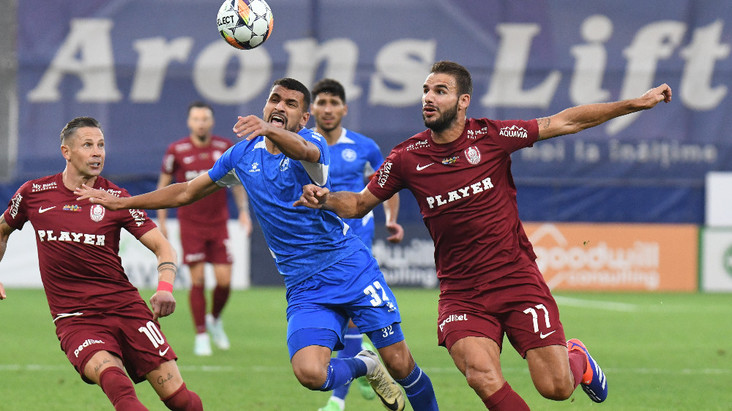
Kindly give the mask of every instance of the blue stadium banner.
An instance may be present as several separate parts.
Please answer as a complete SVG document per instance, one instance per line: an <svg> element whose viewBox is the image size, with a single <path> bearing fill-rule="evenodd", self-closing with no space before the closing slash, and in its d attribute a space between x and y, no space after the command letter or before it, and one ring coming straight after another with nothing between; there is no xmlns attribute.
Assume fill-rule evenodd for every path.
<svg viewBox="0 0 732 411"><path fill-rule="evenodd" d="M215 133L235 139L231 131L237 115L260 114L272 81L288 75L310 85L322 77L334 77L346 85L349 108L346 126L374 138L385 153L402 140L424 129L420 113L422 84L433 61L445 59L461 62L473 73L474 89L468 114L475 117L531 119L550 115L570 106L632 98L665 81L674 89L673 102L650 111L624 116L577 135L553 139L514 154L513 167L523 219L532 220L702 223L703 219L703 182L708 170L732 170L732 109L729 86L732 82L732 16L726 1L663 0L590 2L582 0L410 0L388 1L336 0L268 0L274 15L274 32L262 47L244 52L225 44L215 28L219 1L107 0L62 1L24 0L18 3L18 134L16 179L23 180L56 172L64 166L58 151L58 132L69 119L81 115L95 116L102 122L107 140L106 176L154 184L166 145L186 134L185 109L192 100L205 100L214 106L217 121Z"/></svg>

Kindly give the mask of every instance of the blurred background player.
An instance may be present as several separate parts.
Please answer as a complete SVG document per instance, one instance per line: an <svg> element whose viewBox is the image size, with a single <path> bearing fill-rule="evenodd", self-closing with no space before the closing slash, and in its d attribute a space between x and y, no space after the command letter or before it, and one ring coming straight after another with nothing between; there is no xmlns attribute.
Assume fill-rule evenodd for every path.
<svg viewBox="0 0 732 411"><path fill-rule="evenodd" d="M166 406L173 410L203 410L199 396L187 389L176 363L177 357L160 330L157 319L173 313L176 302L171 292L176 272L176 253L173 247L143 210L136 209L111 211L77 198L73 191L83 184L100 189L119 197L130 197L127 192L101 176L105 159L105 140L98 121L89 117L78 117L67 123L61 133L61 152L66 161L64 172L29 181L22 185L11 199L8 208L0 217L0 261L4 255L10 234L30 222L35 230L40 273L61 348L85 382L99 385L117 410L148 410L137 398L133 384L147 379ZM125 274L118 254L120 233L123 227L158 257L158 289L150 299L150 309ZM0 282L0 300L7 298Z"/></svg>
<svg viewBox="0 0 732 411"><path fill-rule="evenodd" d="M180 237L183 253L183 263L189 266L191 281L190 306L196 333L194 344L194 354L200 356L207 356L212 354L209 332L218 349L226 350L230 348L230 343L224 330L221 315L230 295L232 271L232 258L228 246L227 222L229 218L226 190L221 190L201 200L178 209L177 214L180 227ZM229 140L212 134L214 123L214 112L208 104L199 101L191 103L188 108L187 125L191 134L170 144L164 156L157 188L164 187L172 183L188 181L209 170L215 162L233 143ZM239 213L239 223L248 236L251 232L252 225L248 210L246 193L241 185L231 188ZM216 283L212 291L211 312L207 314L207 303L205 295L205 263L211 263ZM167 209L159 209L157 213L158 223L163 234L167 236Z"/></svg>
<svg viewBox="0 0 732 411"><path fill-rule="evenodd" d="M330 152L324 137L304 127L309 120L310 92L301 82L289 77L274 81L260 118L253 115L239 116L233 129L238 136L245 138L224 153L209 171L186 183L173 184L155 191L128 198L118 198L105 191L83 186L74 193L111 209L136 208L152 209L176 207L193 202L232 184L242 184L246 187L252 207L257 214L268 246L286 286L287 345L293 372L301 385L312 390L329 391L365 375L384 406L393 411L402 411L405 405L404 392L415 410L430 411L439 409L430 378L416 363L409 349L401 328L401 317L396 299L373 257L361 240L346 227L342 219L327 211L301 208L295 206L306 184L315 183L329 187ZM367 335L380 354L365 349L353 358L332 358L332 351L341 349L349 318Z"/></svg>
<svg viewBox="0 0 732 411"><path fill-rule="evenodd" d="M332 191L361 191L383 161L383 156L378 145L372 139L343 127L342 122L348 111L344 87L338 81L331 79L322 79L314 85L311 92L313 100L311 112L315 120L314 130L326 138L331 155L331 164L329 168ZM400 195L396 194L384 202L386 226L391 234L386 240L394 243L401 242L404 234L402 227L397 222ZM346 223L371 251L374 237L374 214L370 211L365 217L356 219L345 219ZM337 358L355 357L362 349L363 337L357 327L350 320L342 351L338 351ZM350 383L333 390L332 395L325 406L318 411L343 411L345 407L345 398L350 388ZM364 376L357 380L361 394L367 399L372 399L376 396ZM368 348L368 343L363 346Z"/></svg>

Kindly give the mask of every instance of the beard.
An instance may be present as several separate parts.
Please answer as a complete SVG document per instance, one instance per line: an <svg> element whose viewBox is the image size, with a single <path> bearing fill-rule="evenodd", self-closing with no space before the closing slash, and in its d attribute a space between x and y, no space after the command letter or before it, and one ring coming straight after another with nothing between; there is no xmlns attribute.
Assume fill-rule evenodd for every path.
<svg viewBox="0 0 732 411"><path fill-rule="evenodd" d="M423 118L425 126L432 130L432 132L439 133L449 128L457 117L458 106L457 103L454 106L441 113L441 115L437 118L432 120L428 120L423 113Z"/></svg>

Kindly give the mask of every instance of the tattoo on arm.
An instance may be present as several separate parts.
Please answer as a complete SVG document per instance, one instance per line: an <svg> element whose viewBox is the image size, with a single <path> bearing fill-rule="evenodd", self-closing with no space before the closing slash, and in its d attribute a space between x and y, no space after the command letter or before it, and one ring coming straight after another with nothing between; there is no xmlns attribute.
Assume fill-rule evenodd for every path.
<svg viewBox="0 0 732 411"><path fill-rule="evenodd" d="M549 117L545 117L537 119L538 127L541 131L541 129L545 129L549 127L551 122Z"/></svg>

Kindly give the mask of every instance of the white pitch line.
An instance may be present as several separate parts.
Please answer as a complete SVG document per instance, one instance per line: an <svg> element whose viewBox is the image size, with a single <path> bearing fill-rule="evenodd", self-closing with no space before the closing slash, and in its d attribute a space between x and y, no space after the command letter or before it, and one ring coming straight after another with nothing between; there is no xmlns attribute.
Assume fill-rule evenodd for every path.
<svg viewBox="0 0 732 411"><path fill-rule="evenodd" d="M611 311L630 312L638 311L640 307L638 305L634 304L606 301L601 301L585 299L581 299L562 296L554 296L555 299L559 305L573 306L575 307L592 308Z"/></svg>

